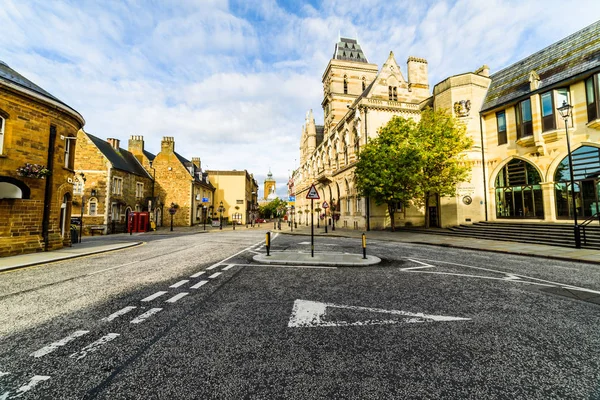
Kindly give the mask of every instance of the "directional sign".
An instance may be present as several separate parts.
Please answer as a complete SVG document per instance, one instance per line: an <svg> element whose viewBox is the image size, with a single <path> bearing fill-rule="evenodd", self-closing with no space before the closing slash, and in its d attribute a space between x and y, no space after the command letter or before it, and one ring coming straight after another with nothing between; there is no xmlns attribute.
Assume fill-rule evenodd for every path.
<svg viewBox="0 0 600 400"><path fill-rule="evenodd" d="M470 318L438 315L430 315L422 313L416 313L398 310L388 310L375 308L344 305L339 305L298 299L294 303L292 314L288 323L288 327L330 327L349 326L382 325L413 323L464 321L470 320ZM327 313L328 309L342 309L346 311L342 313ZM381 315L387 317L386 319L380 319Z"/></svg>
<svg viewBox="0 0 600 400"><path fill-rule="evenodd" d="M324 201L321 206L321 207L325 209L329 207L328 203L325 201Z"/></svg>
<svg viewBox="0 0 600 400"><path fill-rule="evenodd" d="M307 194L306 199L319 200L320 198L320 197L314 185L311 185L311 186Z"/></svg>

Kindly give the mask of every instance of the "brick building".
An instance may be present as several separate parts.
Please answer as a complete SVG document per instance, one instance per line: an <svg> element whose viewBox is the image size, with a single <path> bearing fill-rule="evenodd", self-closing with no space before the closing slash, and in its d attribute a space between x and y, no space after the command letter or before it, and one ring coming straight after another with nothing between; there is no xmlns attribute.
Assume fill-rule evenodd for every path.
<svg viewBox="0 0 600 400"><path fill-rule="evenodd" d="M76 216L83 216L83 233L90 233L91 229L107 233L125 232L128 214L132 211L148 211L154 184L152 177L133 154L127 150L121 148L119 139L110 138L105 141L81 130L78 135L75 165L76 174L74 179L74 203L78 208L72 212Z"/></svg>
<svg viewBox="0 0 600 400"><path fill-rule="evenodd" d="M174 137L163 137L161 144L161 150L152 161L151 169L156 181L156 196L161 200L157 205L160 211L156 214L162 215L164 225L171 221L167 211L172 203L178 206L177 211L173 217L173 225L178 226L189 226L200 224L214 206L213 199L215 188L208 180L208 174L202 171L200 158L193 157L191 162L176 152ZM139 148L135 154L140 155Z"/></svg>
<svg viewBox="0 0 600 400"><path fill-rule="evenodd" d="M0 60L0 257L30 252L53 250L70 245L70 224L73 190L72 182L75 145L77 134L85 122L82 116L72 108L24 77ZM27 163L45 168L40 170L35 167L26 167ZM16 172L21 167L22 173Z"/></svg>

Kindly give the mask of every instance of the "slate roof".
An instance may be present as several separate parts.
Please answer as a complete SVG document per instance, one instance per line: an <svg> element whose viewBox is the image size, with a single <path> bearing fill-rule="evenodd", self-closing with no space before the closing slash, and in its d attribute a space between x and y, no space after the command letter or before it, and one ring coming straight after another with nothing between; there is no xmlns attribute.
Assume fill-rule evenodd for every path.
<svg viewBox="0 0 600 400"><path fill-rule="evenodd" d="M75 110L51 94L29 80L8 66L7 64L0 60L0 80L4 80L17 85L26 89L31 90L47 98L60 103L75 112Z"/></svg>
<svg viewBox="0 0 600 400"><path fill-rule="evenodd" d="M212 188L213 187L212 183L208 182L208 173L202 172L200 177L199 174L200 170L190 161L178 153L174 152L175 155L188 171L189 173L191 167L192 171L190 174L196 182L205 184Z"/></svg>
<svg viewBox="0 0 600 400"><path fill-rule="evenodd" d="M138 161L133 154L128 151L121 148L117 151L107 142L88 133L86 134L94 144L103 154L107 158L114 168L140 176L151 178L149 174Z"/></svg>
<svg viewBox="0 0 600 400"><path fill-rule="evenodd" d="M153 154L145 150L143 150L143 154L148 158L150 162L152 162L156 156L156 155Z"/></svg>
<svg viewBox="0 0 600 400"><path fill-rule="evenodd" d="M336 44L334 52L333 59L350 61L368 63L368 61L356 39L341 38Z"/></svg>
<svg viewBox="0 0 600 400"><path fill-rule="evenodd" d="M600 20L579 31L527 57L522 60L491 75L492 81L483 104L482 112L518 99L531 93L529 75L533 69L540 76L539 91L578 75L600 67Z"/></svg>

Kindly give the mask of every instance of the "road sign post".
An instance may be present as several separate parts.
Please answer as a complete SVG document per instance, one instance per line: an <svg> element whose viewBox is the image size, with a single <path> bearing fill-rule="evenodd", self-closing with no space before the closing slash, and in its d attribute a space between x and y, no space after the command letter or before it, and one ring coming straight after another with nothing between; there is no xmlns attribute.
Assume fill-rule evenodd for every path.
<svg viewBox="0 0 600 400"><path fill-rule="evenodd" d="M311 257L314 257L314 199L319 200L320 198L314 184L312 184L307 194L306 199L310 199L311 201Z"/></svg>

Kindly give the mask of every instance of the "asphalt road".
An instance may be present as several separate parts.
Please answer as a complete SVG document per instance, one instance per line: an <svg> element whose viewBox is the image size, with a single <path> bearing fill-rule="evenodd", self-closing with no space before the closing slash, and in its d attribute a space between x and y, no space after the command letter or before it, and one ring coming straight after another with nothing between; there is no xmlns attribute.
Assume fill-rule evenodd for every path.
<svg viewBox="0 0 600 400"><path fill-rule="evenodd" d="M263 251L264 231L239 230L195 235L152 237L146 245L121 251L0 274L0 399L241 399L600 399L600 305L600 266L421 245L370 241L368 251L384 260L378 266L355 268L278 267L255 264L251 256ZM360 253L360 240L338 238L317 238L316 251ZM275 235L272 244L275 251L310 251L308 236Z"/></svg>

